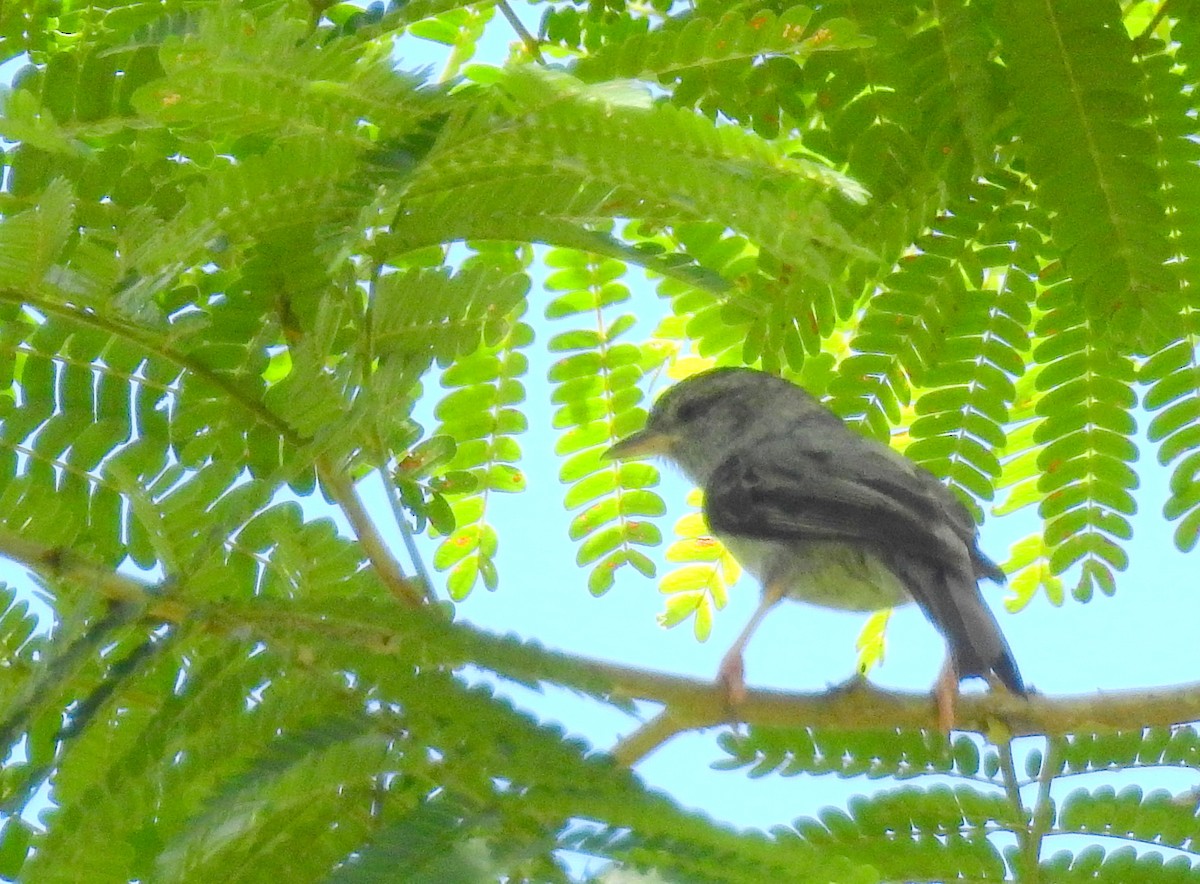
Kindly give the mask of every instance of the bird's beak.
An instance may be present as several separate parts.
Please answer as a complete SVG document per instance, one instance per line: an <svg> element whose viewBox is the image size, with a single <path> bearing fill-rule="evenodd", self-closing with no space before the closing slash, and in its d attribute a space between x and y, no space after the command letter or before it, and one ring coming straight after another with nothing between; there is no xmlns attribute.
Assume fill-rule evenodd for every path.
<svg viewBox="0 0 1200 884"><path fill-rule="evenodd" d="M610 447L604 454L604 458L612 460L629 459L637 459L669 454L676 440L673 436L663 433L644 429L629 436Z"/></svg>

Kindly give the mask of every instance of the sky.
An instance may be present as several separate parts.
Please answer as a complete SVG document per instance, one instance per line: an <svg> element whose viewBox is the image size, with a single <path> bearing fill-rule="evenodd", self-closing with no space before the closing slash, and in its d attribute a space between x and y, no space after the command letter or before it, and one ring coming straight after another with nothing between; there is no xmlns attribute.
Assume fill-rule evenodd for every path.
<svg viewBox="0 0 1200 884"><path fill-rule="evenodd" d="M568 326L539 318L550 296L539 289L541 276L536 274L528 318L537 333L526 378L529 431L520 438L529 490L519 495L492 495L488 517L499 529L500 590L489 593L480 586L458 607L458 618L490 631L531 637L551 648L632 666L711 679L724 652L745 623L757 602L757 588L748 576L735 587L707 642L696 642L689 623L666 631L655 622L663 603L655 581L623 568L612 591L593 599L586 587L587 571L575 565L576 546L566 536L572 514L564 509L546 374L552 359L544 342ZM1143 441L1137 470L1142 479L1128 571L1118 576L1116 596L1053 607L1041 596L1017 615L1003 611L1004 588L984 584L985 595L995 611L1028 685L1050 696L1165 686L1197 680L1200 658L1195 628L1200 621L1200 592L1193 562L1173 547L1171 526L1161 516L1169 472L1155 464L1153 448ZM817 813L824 805L844 806L849 795L877 790L879 781L768 777L752 781L742 772L713 772L708 765L721 757L714 731L679 736L640 763L637 770L650 785L664 789L685 805L737 826L767 827ZM760 628L745 655L749 686L816 692L853 674L856 640L866 615L832 612L788 601L777 608ZM943 661L944 642L914 606L891 618L886 661L869 676L879 686L921 691L930 688ZM506 683L501 689L518 704L605 749L637 727L637 721L561 690L537 692ZM984 522L981 546L997 562L1007 558L1009 545L1036 527L1029 511ZM629 274L635 300L610 312L609 319L628 309L642 317L631 338L650 331L664 309L639 275ZM679 475L665 469L659 491L670 510L658 523L668 539L690 486ZM1135 780L1148 790L1159 786L1178 792L1195 784L1176 772L1139 772ZM511 35L498 16L481 48L480 60L498 62ZM402 45L405 68L439 62L445 49ZM380 488L368 481L362 488L369 506L384 529L392 522ZM21 569L0 561L0 579L31 590L33 583ZM430 397L416 414L430 431L437 385L429 383ZM387 538L403 562L403 545L393 525ZM1084 784L1075 777L1063 784L1063 793ZM435 541L420 539L428 562ZM1106 776L1117 787L1135 779Z"/></svg>

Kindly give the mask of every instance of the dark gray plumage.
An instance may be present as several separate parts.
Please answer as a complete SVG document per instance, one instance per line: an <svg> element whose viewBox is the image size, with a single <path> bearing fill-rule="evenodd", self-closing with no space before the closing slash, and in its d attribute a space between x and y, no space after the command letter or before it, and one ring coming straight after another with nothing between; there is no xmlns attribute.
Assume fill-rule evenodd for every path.
<svg viewBox="0 0 1200 884"><path fill-rule="evenodd" d="M978 549L975 522L960 500L932 475L883 444L856 434L807 392L780 378L751 369L721 368L694 375L667 391L653 407L645 429L612 447L608 455L616 458L660 454L676 462L705 492L705 511L711 529L764 585L764 602L722 666L722 676L740 689L742 647L767 610L784 595L843 610L874 610L914 600L948 641L956 677L995 675L1012 692L1024 694L1026 690L1009 646L981 596L977 581L984 576L1002 582L1004 573Z"/></svg>

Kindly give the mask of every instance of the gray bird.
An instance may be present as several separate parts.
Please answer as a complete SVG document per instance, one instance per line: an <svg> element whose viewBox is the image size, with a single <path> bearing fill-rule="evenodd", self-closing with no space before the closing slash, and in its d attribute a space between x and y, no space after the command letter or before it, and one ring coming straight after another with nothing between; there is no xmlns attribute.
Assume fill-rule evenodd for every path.
<svg viewBox="0 0 1200 884"><path fill-rule="evenodd" d="M978 549L975 520L954 494L931 474L882 443L858 435L802 388L778 377L746 368L718 368L692 376L669 389L653 406L644 429L615 444L605 455L614 459L663 456L677 464L705 492L705 514L711 530L763 587L762 603L722 661L718 677L735 705L745 697L742 655L747 642L768 611L785 597L842 610L877 610L915 601L948 641L950 656L938 685L938 704L943 726L949 727L958 680L970 676L994 677L1015 694L1026 694L1014 657L977 585L981 577L1003 582L1004 573Z"/></svg>

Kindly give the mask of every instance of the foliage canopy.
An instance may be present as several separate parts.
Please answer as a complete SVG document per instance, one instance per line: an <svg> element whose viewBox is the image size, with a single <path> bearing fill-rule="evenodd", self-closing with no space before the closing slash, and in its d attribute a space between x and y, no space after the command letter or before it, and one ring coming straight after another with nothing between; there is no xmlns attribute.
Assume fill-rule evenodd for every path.
<svg viewBox="0 0 1200 884"><path fill-rule="evenodd" d="M917 727L757 726L724 738L725 768L907 781L768 835L732 833L650 791L618 763L454 676L466 663L529 684L560 684L616 706L657 695L633 675L456 624L384 545L355 483L377 473L393 491L397 517L442 536L433 561L454 600L500 582L489 496L518 491L533 307L556 360L542 392L553 402L570 531L588 590L603 594L623 567L654 573L646 548L662 542L653 466L602 462L600 451L643 421L645 378L713 363L755 364L798 380L864 432L888 439L947 481L979 515L1035 508L1042 527L1011 551L1013 605L1114 592L1136 503L1139 414L1171 482L1165 514L1183 551L1200 540L1200 310L1191 249L1200 241L1197 3L1117 0L761 3L543 3L540 48L518 43L504 68L467 64L496 6L431 0L372 7L283 1L79 4L42 0L0 12L2 58L26 58L4 100L0 134L10 141L0 202L0 553L34 571L49 616L7 587L0 622L0 737L9 759L0 778L0 875L32 881L394 881L565 880L564 850L613 860L609 881L639 870L673 881L1197 880L1195 803L1159 791L1082 789L1056 807L1048 787L1057 778L1112 768L1200 767L1200 740L1185 716L1094 733L1089 724L1051 730L1021 771L1001 727L994 746ZM691 517L668 550L666 623L692 621L702 635L737 568ZM635 340L625 277L634 264L647 271L670 314L650 336ZM443 73L404 73L392 40L402 33L447 44ZM1087 834L1172 848L1170 858L1125 846L1049 854L1047 835ZM425 387L440 387L434 429L411 418ZM352 536L299 504L318 497L343 513ZM39 823L20 814L48 791L56 806Z"/></svg>

